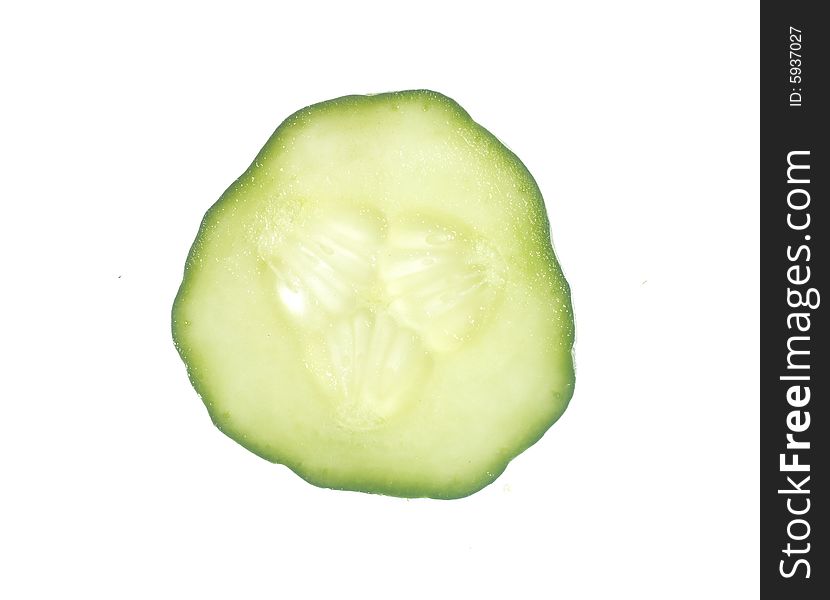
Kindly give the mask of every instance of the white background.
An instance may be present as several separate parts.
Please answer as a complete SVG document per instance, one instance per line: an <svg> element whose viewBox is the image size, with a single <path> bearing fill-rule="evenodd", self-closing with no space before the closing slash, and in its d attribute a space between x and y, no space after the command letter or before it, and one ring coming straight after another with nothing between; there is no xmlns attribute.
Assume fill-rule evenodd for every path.
<svg viewBox="0 0 830 600"><path fill-rule="evenodd" d="M0 9L0 215L2 384L0 388L0 597L23 598L752 598L758 594L758 86L758 8L755 2L512 2L421 2L144 3L32 2ZM497 482L470 498L455 501L405 500L317 489L238 446L215 430L190 384L169 336L169 312L201 214L246 167L281 119L302 106L341 95L423 87L449 94L518 154L534 174L547 200L556 249L572 286L577 320L577 390L569 410L539 443L515 460Z"/></svg>

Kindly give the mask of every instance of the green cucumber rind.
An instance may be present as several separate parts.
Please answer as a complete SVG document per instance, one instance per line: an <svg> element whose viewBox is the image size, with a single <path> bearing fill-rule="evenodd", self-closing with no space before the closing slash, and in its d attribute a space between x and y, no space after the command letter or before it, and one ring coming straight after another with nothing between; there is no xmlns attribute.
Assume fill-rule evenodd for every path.
<svg viewBox="0 0 830 600"><path fill-rule="evenodd" d="M251 452L273 463L284 465L308 483L323 488L409 498L458 499L469 496L488 486L502 474L512 460L540 440L565 411L571 400L575 389L575 374L573 356L573 346L575 337L573 311L570 287L563 273L551 241L550 224L542 195L534 178L519 157L489 131L474 121L466 111L454 100L435 91L421 89L366 95L349 95L315 104L296 111L282 122L245 172L233 182L204 215L197 234L186 259L182 282L174 300L171 317L172 336L176 349L185 365L190 382L203 402L215 426L227 436ZM571 324L563 341L569 349L569 383L566 388L556 393L559 408L550 419L531 431L506 457L490 466L480 478L461 481L450 487L443 485L433 489L426 485L403 485L375 478L353 479L347 484L333 484L331 478L306 469L302 464L279 455L274 449L254 443L242 432L235 429L229 418L219 410L213 400L208 383L202 376L195 350L188 347L185 341L184 321L177 318L178 309L185 302L196 274L204 234L215 223L226 203L257 167L257 163L275 151L281 136L297 123L307 118L315 112L333 110L345 105L369 102L387 102L394 99L407 100L420 99L441 104L448 108L489 143L494 145L518 172L519 176L527 182L529 195L533 198L544 236L543 247L550 250L549 263L555 269L560 293L566 305L567 317L563 322Z"/></svg>

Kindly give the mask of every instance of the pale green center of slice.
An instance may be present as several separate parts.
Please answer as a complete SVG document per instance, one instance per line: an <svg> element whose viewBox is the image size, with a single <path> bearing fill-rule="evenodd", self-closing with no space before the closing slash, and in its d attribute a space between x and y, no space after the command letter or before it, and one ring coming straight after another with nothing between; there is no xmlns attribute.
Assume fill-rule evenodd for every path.
<svg viewBox="0 0 830 600"><path fill-rule="evenodd" d="M379 210L364 207L305 214L298 208L290 218L277 219L266 227L259 240L259 253L273 274L275 309L282 311L292 324L304 349L304 363L329 401L341 426L357 430L377 428L418 401L436 355L455 351L481 329L500 296L503 285L503 265L496 251L482 238L443 218L417 215L389 220Z"/></svg>

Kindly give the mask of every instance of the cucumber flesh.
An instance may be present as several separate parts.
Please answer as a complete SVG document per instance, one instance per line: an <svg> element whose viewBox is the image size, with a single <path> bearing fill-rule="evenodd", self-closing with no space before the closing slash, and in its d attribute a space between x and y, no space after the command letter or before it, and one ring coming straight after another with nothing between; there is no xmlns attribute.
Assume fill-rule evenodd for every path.
<svg viewBox="0 0 830 600"><path fill-rule="evenodd" d="M218 427L254 453L287 466L314 485L408 497L455 498L475 492L494 480L511 459L537 440L563 412L573 392L573 322L569 290L552 249L543 200L534 180L518 159L451 100L435 92L415 91L335 99L300 110L281 125L246 172L206 214L186 264L185 275L173 308L173 336L193 383Z"/></svg>

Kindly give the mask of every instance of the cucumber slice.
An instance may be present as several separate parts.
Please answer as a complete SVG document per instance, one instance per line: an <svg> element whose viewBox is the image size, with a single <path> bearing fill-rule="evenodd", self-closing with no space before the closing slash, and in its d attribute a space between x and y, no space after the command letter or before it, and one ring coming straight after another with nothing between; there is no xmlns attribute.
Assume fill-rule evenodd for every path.
<svg viewBox="0 0 830 600"><path fill-rule="evenodd" d="M185 276L173 307L173 337L194 386L219 429L256 454L287 467L317 486L407 497L457 498L468 495L491 483L514 457L534 443L560 417L573 393L573 321L569 290L553 251L542 195L521 161L450 98L423 90L334 99L298 111L278 128L251 166L207 212L186 263Z"/></svg>

